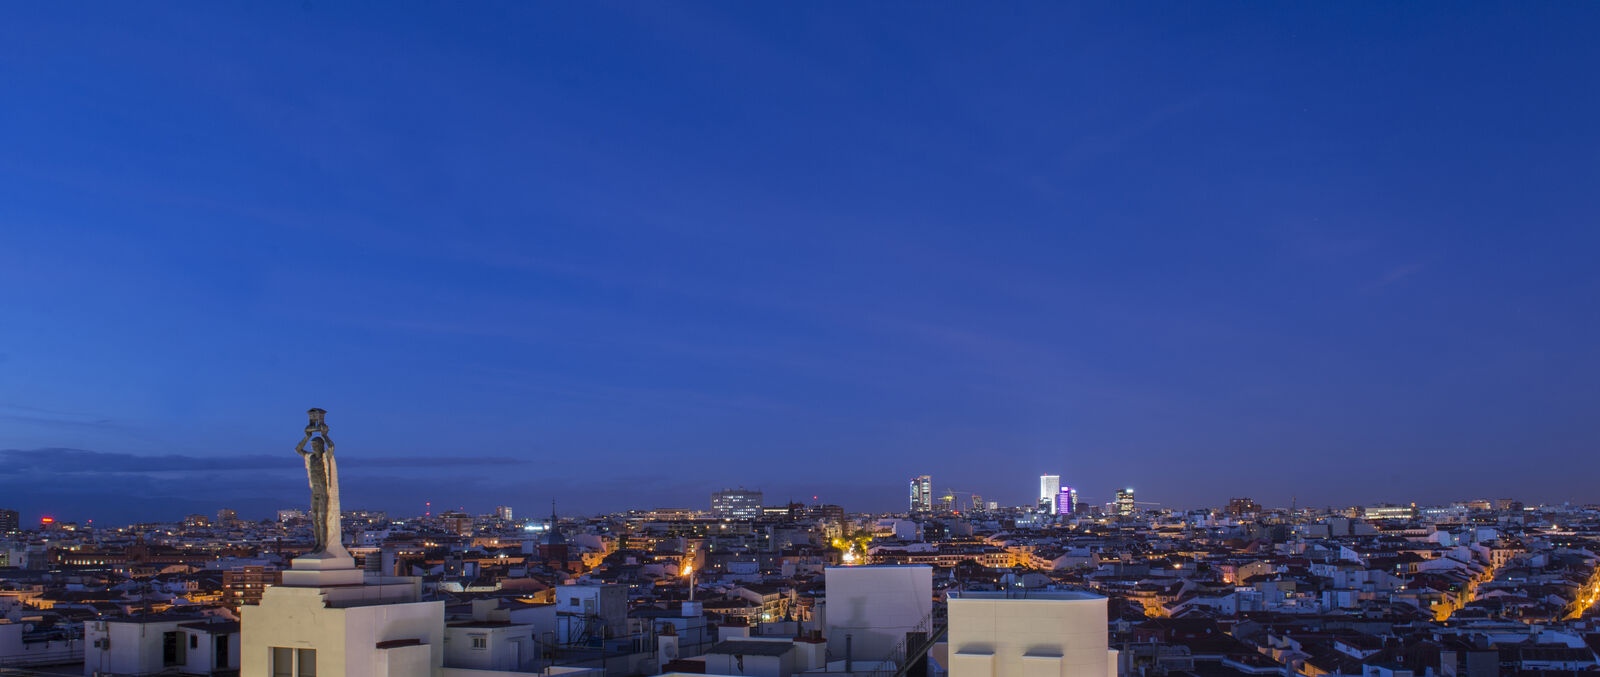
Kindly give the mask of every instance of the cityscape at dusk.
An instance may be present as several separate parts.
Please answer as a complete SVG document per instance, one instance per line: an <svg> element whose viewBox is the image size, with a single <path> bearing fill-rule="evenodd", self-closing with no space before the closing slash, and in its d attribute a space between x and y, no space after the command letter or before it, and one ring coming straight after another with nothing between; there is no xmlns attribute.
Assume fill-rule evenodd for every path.
<svg viewBox="0 0 1600 677"><path fill-rule="evenodd" d="M335 3L33 3L0 7L0 629L0 677L1188 677L1492 677L1600 672L1600 265L1600 3L980 3L620 2Z"/></svg>

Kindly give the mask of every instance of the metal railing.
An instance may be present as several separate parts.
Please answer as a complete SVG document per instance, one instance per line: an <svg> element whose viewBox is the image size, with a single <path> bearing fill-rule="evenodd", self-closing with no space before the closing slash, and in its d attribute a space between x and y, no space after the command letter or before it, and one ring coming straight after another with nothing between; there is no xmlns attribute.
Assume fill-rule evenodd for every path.
<svg viewBox="0 0 1600 677"><path fill-rule="evenodd" d="M932 645L944 635L947 629L946 617L943 608L935 606L918 624L901 636L884 658L879 661L872 671L865 673L871 677L905 677L913 665L927 654ZM915 647L908 644L916 636L919 641Z"/></svg>
<svg viewBox="0 0 1600 677"><path fill-rule="evenodd" d="M37 666L59 665L80 662L84 659L85 653L82 646L78 646L54 650L34 651L28 651L10 656L0 657L0 668L19 668Z"/></svg>

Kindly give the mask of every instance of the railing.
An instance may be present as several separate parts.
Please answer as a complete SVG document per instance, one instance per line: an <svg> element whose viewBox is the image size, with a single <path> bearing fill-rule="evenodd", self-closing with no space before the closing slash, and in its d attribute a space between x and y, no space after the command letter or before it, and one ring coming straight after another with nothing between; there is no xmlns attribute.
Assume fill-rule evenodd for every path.
<svg viewBox="0 0 1600 677"><path fill-rule="evenodd" d="M871 672L865 673L871 677L905 677L911 665L925 656L930 647L944 634L947 624L939 621L944 621L943 608L936 606L915 626L902 635L889 651L888 655L881 659ZM921 638L917 646L907 646L914 634L920 634Z"/></svg>
<svg viewBox="0 0 1600 677"><path fill-rule="evenodd" d="M14 668L36 666L59 665L83 661L85 654L84 649L80 646L55 650L35 651L28 651L10 656L0 657L0 668Z"/></svg>

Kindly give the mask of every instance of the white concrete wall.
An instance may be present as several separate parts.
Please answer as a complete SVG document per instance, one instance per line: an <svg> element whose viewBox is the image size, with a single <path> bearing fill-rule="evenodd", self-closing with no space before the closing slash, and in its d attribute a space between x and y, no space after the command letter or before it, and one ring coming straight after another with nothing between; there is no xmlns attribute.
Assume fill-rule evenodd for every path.
<svg viewBox="0 0 1600 677"><path fill-rule="evenodd" d="M163 647L164 635L168 632L178 632L186 651L187 639L184 633L178 630L179 621L149 623L93 621L84 624L84 643L85 647L84 674L91 677L96 671L124 674L144 674L165 670ZM95 647L97 641L103 647Z"/></svg>
<svg viewBox="0 0 1600 677"><path fill-rule="evenodd" d="M932 568L924 565L898 566L829 567L825 571L826 604L825 633L830 654L837 659L843 659L847 634L853 637L853 658L862 661L883 660L908 631L914 631L932 610Z"/></svg>
<svg viewBox="0 0 1600 677"><path fill-rule="evenodd" d="M1085 593L1033 593L1028 599L1005 599L1002 593L968 593L949 600L949 644L951 659L950 677L1105 677L1109 671L1108 634L1105 598Z"/></svg>
<svg viewBox="0 0 1600 677"><path fill-rule="evenodd" d="M446 627L445 632L445 645L444 665L454 668L495 671L520 671L531 665L537 651L531 625L511 625L496 627ZM480 634L484 640L484 648L474 648L472 639Z"/></svg>
<svg viewBox="0 0 1600 677"><path fill-rule="evenodd" d="M371 671L372 660L368 658L377 643L397 640L416 639L429 648L429 674L443 665L444 602L436 601L378 605L344 609L347 618L346 647L349 668L342 677L392 677ZM338 677L318 672L318 677Z"/></svg>
<svg viewBox="0 0 1600 677"><path fill-rule="evenodd" d="M420 672L424 677L442 665L443 652L444 606L442 602L410 602L339 608L326 608L320 589L285 586L275 586L267 589L259 606L242 607L241 677L270 677L270 648L275 647L316 649L318 677L395 677L395 669L411 670L410 664L417 661L418 650L401 647L404 651L376 649L378 642L413 639L421 641L428 668Z"/></svg>
<svg viewBox="0 0 1600 677"><path fill-rule="evenodd" d="M223 665L218 667L216 661L216 643L219 636L200 630L185 628L183 641L188 644L192 642L193 646L187 649L187 658L182 672L190 674L207 674L223 670L238 669L240 652L240 637L236 634L226 636L227 654Z"/></svg>

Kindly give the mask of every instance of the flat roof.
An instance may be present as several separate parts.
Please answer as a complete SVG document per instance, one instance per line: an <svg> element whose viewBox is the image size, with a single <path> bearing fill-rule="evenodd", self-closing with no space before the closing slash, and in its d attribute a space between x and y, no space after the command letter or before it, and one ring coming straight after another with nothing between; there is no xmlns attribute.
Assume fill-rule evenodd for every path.
<svg viewBox="0 0 1600 677"><path fill-rule="evenodd" d="M793 650L794 646L792 642L737 640L728 640L718 643L707 650L705 654L781 656Z"/></svg>
<svg viewBox="0 0 1600 677"><path fill-rule="evenodd" d="M1031 600L1076 601L1105 600L1105 597L1094 593L1082 591L1050 590L1030 590L1021 589L1013 591L950 591L947 596L951 600L967 599L972 600Z"/></svg>

